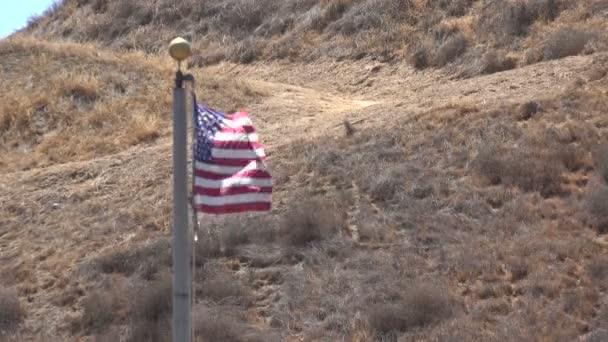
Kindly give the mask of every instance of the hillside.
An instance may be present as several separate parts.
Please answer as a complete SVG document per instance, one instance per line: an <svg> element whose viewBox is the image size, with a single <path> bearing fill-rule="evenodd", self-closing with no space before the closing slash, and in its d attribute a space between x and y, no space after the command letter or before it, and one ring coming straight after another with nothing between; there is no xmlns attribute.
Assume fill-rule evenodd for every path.
<svg viewBox="0 0 608 342"><path fill-rule="evenodd" d="M205 218L196 248L194 324L198 341L603 341L608 339L608 128L608 54L604 49L606 5L603 1L370 1L159 1L137 2L67 0L32 20L28 28L0 42L0 154L0 341L169 341L170 328L171 102L172 63L164 54L166 40L182 32L192 32L200 56L189 67L197 79L197 98L219 109L249 108L268 153L274 179L274 210L270 215ZM412 66L410 38L426 36L431 61L441 54L439 29L454 23L466 38L466 51L444 65ZM504 26L507 16L486 18L500 6L532 15L525 32L510 32L501 44L493 29L479 30L483 18ZM366 54L331 55L329 48L344 49L368 35L376 45L386 25L396 25L402 32L381 45L393 54L388 58L370 45L358 45ZM550 44L552 34L574 34L595 31L582 50ZM516 63L503 71L477 69L490 50L513 57ZM254 61L233 59L228 52L250 42L260 45ZM272 56L272 44L291 38L299 48L291 57ZM316 13L327 21L313 29L304 25ZM284 21L282 32L263 35L262 29ZM351 19L356 25L351 33L343 29ZM225 37L223 46L212 46L218 36ZM551 59L547 51L566 51ZM223 54L209 60L213 51Z"/></svg>
<svg viewBox="0 0 608 342"><path fill-rule="evenodd" d="M199 66L213 64L223 60L241 63L272 60L303 61L373 58L382 61L406 61L417 68L449 68L463 77L506 70L522 65L579 54L587 54L608 49L608 37L605 22L608 17L608 4L603 0L499 0L297 0L277 1L271 0L173 1L65 0L50 9L42 17L32 18L25 32L49 39L67 39L79 42L97 42L115 49L137 50L155 53L163 51L168 41L178 35L186 35L192 39L198 52L191 62Z"/></svg>

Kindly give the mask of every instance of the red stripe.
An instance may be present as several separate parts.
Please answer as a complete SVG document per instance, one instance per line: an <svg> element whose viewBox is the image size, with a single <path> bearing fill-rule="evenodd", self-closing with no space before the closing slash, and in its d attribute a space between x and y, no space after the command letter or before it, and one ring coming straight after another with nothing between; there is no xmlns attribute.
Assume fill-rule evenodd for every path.
<svg viewBox="0 0 608 342"><path fill-rule="evenodd" d="M272 177L267 171L261 170L252 170L242 171L232 175L221 174L213 172L197 169L195 169L195 176L198 177L213 180L222 180L230 178L241 178L246 177L267 179Z"/></svg>
<svg viewBox="0 0 608 342"><path fill-rule="evenodd" d="M259 142L243 141L223 141L213 140L213 148L228 149L234 149L255 150L263 147Z"/></svg>
<svg viewBox="0 0 608 342"><path fill-rule="evenodd" d="M203 195L217 197L231 195L235 195L251 193L272 193L273 187L264 187L242 186L237 186L225 188L210 188L195 186L194 189L194 195Z"/></svg>
<svg viewBox="0 0 608 342"><path fill-rule="evenodd" d="M220 131L224 133L249 133L247 134L255 133L255 130L253 126L249 125L243 125L245 126L231 127L222 127Z"/></svg>
<svg viewBox="0 0 608 342"><path fill-rule="evenodd" d="M271 204L268 202L261 202L257 203L235 204L228 205L218 206L199 205L194 208L198 212L213 214L226 214L242 212L253 211L267 211L271 210Z"/></svg>
<svg viewBox="0 0 608 342"><path fill-rule="evenodd" d="M238 167L244 167L256 160L254 159L237 159L217 158L213 158L211 162L206 162L206 164L213 165L221 166Z"/></svg>

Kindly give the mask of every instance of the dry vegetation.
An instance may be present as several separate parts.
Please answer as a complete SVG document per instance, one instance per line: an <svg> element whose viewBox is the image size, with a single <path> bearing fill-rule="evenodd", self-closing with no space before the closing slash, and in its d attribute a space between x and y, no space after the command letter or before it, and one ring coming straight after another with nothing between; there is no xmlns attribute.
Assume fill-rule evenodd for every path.
<svg viewBox="0 0 608 342"><path fill-rule="evenodd" d="M417 68L452 66L465 76L502 71L524 64L606 49L608 40L605 22L606 3L602 0L569 1L565 0L520 0L498 1L465 0L449 1L411 0L303 0L275 1L271 0L171 1L64 0L51 8L41 17L32 18L26 31L48 38L66 38L80 42L95 41L117 48L158 52L164 49L167 41L178 34L187 34L194 39L199 55L193 60L196 65L212 64L222 60L249 63L257 60L286 59L293 61L311 61L325 57L333 59L359 59L367 56L386 61L408 60Z"/></svg>
<svg viewBox="0 0 608 342"><path fill-rule="evenodd" d="M276 82L272 95L262 86L196 68L197 89L211 105L227 109L258 103L268 119L263 129L274 138L269 150L275 183L275 209L270 215L205 219L196 244L194 326L198 341L573 341L605 341L608 337L608 139L606 54L554 61L569 56L606 50L606 1L594 0L425 1L421 0L272 0L170 1L65 0L52 6L43 17L32 19L26 31L0 42L0 173L0 340L169 341L171 304L170 183L170 145L157 143L170 134L169 119L171 64L155 55L174 34L191 32L197 49L194 66L227 60L240 63L278 59L293 61L278 79L298 78L298 86L312 78L333 78L338 64L321 65L321 59L376 59L361 82L358 68L334 82L347 84L337 90L378 97L375 105L349 114L364 119L350 122L321 108L348 101L320 101L337 95L329 81L311 97L312 90ZM558 81L539 98L487 98L466 102L461 92L433 94L445 80L433 72L389 69L402 59L418 69L442 68L450 75L473 77L521 67L527 68L473 79L484 85L522 88L517 95L545 83L531 83L535 77ZM321 125L301 113L318 108L322 120L335 119L336 129L323 136L314 135ZM575 80L540 75L566 71L568 63L588 58L594 61L568 70L581 76ZM417 80L423 80L409 106L398 87L418 87ZM321 72L306 76L299 68L314 61ZM260 72L231 64L228 75ZM449 86L471 90L468 80L459 79ZM132 51L118 54L94 44ZM296 108L299 118L289 117L289 107Z"/></svg>
<svg viewBox="0 0 608 342"><path fill-rule="evenodd" d="M170 133L171 77L171 65L166 61L135 52L120 56L100 51L92 45L47 42L28 37L11 37L0 42L0 56L4 62L0 65L0 81L3 91L0 95L0 152L4 156L0 161L0 170L6 171L27 169L78 160L85 160L118 152L134 145L151 143ZM252 102L253 98L261 94L240 80L228 80L206 74L205 81L196 89L206 95L205 99L210 105L233 110ZM167 80L165 84L158 84L159 79Z"/></svg>

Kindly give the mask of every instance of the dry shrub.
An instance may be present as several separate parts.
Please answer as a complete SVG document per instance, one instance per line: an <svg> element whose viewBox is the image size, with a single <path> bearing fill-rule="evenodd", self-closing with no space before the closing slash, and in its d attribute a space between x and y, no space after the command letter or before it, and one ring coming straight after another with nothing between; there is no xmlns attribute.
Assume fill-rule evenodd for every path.
<svg viewBox="0 0 608 342"><path fill-rule="evenodd" d="M501 50L490 50L483 55L480 62L481 64L481 73L486 74L490 74L504 71L514 69L516 66L516 61L514 58L507 56L505 52Z"/></svg>
<svg viewBox="0 0 608 342"><path fill-rule="evenodd" d="M597 171L604 181L604 182L608 183L608 144L603 144L593 149L593 154L595 166Z"/></svg>
<svg viewBox="0 0 608 342"><path fill-rule="evenodd" d="M464 16L469 11L473 4L475 0L439 0L438 2L440 7L445 10L448 15L453 16Z"/></svg>
<svg viewBox="0 0 608 342"><path fill-rule="evenodd" d="M565 145L556 150L557 157L561 160L566 169L572 172L575 172L581 169L585 166L585 151L572 145Z"/></svg>
<svg viewBox="0 0 608 342"><path fill-rule="evenodd" d="M172 305L172 284L170 276L166 276L156 281L149 285L136 297L136 301L133 308L133 319L131 322L132 329L128 341L141 341L162 342L170 340L170 317Z"/></svg>
<svg viewBox="0 0 608 342"><path fill-rule="evenodd" d="M196 312L196 320L194 323L195 334L198 336L204 336L205 341L232 342L251 341L246 338L246 330L242 323L234 317L225 313L215 313L208 310Z"/></svg>
<svg viewBox="0 0 608 342"><path fill-rule="evenodd" d="M240 42L234 45L234 46L227 54L232 62L238 63L247 64L254 62L262 54L260 45L252 39L247 39Z"/></svg>
<svg viewBox="0 0 608 342"><path fill-rule="evenodd" d="M7 333L11 333L16 331L23 320L25 315L16 293L15 293L2 289L0 291L0 337Z"/></svg>
<svg viewBox="0 0 608 342"><path fill-rule="evenodd" d="M558 30L550 35L545 42L542 49L543 59L548 60L558 59L579 54L583 52L587 44L591 41L597 38L597 33L585 30L566 27Z"/></svg>
<svg viewBox="0 0 608 342"><path fill-rule="evenodd" d="M484 6L478 20L476 28L480 36L489 38L496 44L500 46L508 46L515 38L523 36L527 33L530 26L535 20L534 14L525 1L521 0L515 1L493 1Z"/></svg>
<svg viewBox="0 0 608 342"><path fill-rule="evenodd" d="M538 191L543 197L549 197L561 194L562 176L563 165L551 155L535 150L525 150L523 147L517 150L503 149L499 148L494 145L487 145L482 148L473 162L474 170L491 184L503 184L509 186L516 186L525 191L530 192L534 192Z"/></svg>
<svg viewBox="0 0 608 342"><path fill-rule="evenodd" d="M593 258L589 264L587 268L589 274L594 281L595 282L603 286L607 286L605 281L608 281L608 256L600 255Z"/></svg>
<svg viewBox="0 0 608 342"><path fill-rule="evenodd" d="M450 301L445 293L437 287L425 285L418 285L406 290L404 295L398 300L393 302L374 305L369 309L368 318L371 328L379 335L383 335L398 332L405 332L415 328L422 327L439 322L451 316L452 312Z"/></svg>
<svg viewBox="0 0 608 342"><path fill-rule="evenodd" d="M202 286L200 295L217 303L230 303L238 305L247 305L251 299L247 289L240 280L232 276L225 274L218 274L204 281Z"/></svg>
<svg viewBox="0 0 608 342"><path fill-rule="evenodd" d="M518 109L518 115L517 119L520 121L526 121L534 117L541 109L541 108L540 104L536 101L528 101L528 102L521 104Z"/></svg>
<svg viewBox="0 0 608 342"><path fill-rule="evenodd" d="M136 273L145 279L152 279L156 273L165 267L170 266L171 258L169 241L162 239L145 246L109 253L101 256L93 261L94 268L104 273L119 273L128 276Z"/></svg>
<svg viewBox="0 0 608 342"><path fill-rule="evenodd" d="M73 100L77 102L92 102L98 99L99 95L100 84L98 80L94 78L88 78L78 77L64 80L64 82L61 86L61 90L63 95L69 97Z"/></svg>
<svg viewBox="0 0 608 342"><path fill-rule="evenodd" d="M301 199L300 204L296 206L284 215L280 227L285 243L294 246L302 246L313 242L331 238L339 232L345 225L345 217L344 208L340 208L336 205L327 200L322 200L321 199Z"/></svg>
<svg viewBox="0 0 608 342"><path fill-rule="evenodd" d="M591 216L590 220L593 222L600 233L604 233L608 232L608 187L604 185L601 185L596 187L589 192L587 196L587 205L589 212Z"/></svg>
<svg viewBox="0 0 608 342"><path fill-rule="evenodd" d="M465 36L461 33L456 33L446 39L443 43L439 45L435 54L433 64L437 67L442 67L453 61L458 57L462 55L466 50L468 44Z"/></svg>
<svg viewBox="0 0 608 342"><path fill-rule="evenodd" d="M88 333L97 333L102 332L116 320L118 311L124 308L125 295L116 289L111 289L109 290L96 290L85 297L83 301L83 311L84 311L81 322L83 329Z"/></svg>
<svg viewBox="0 0 608 342"><path fill-rule="evenodd" d="M511 276L511 281L515 282L523 279L527 277L530 269L530 265L525 259L521 257L517 258L517 257L510 258L507 263L507 266L510 272Z"/></svg>
<svg viewBox="0 0 608 342"><path fill-rule="evenodd" d="M160 133L161 125L160 121L156 118L150 117L146 115L141 114L133 117L132 119L129 138L132 139L130 143L134 145L145 142L150 142L155 140L160 137L161 131Z"/></svg>
<svg viewBox="0 0 608 342"><path fill-rule="evenodd" d="M429 67L432 58L431 49L429 45L422 42L414 42L408 49L408 55L407 59L409 64L415 68L421 70Z"/></svg>

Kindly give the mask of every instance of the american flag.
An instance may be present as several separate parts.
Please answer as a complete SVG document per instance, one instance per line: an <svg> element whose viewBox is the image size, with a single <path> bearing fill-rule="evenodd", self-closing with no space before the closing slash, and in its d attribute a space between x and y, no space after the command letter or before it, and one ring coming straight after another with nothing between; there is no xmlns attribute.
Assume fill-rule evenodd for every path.
<svg viewBox="0 0 608 342"><path fill-rule="evenodd" d="M251 120L247 112L238 112L231 115L215 111L200 104L195 103L193 117L194 137L193 160L194 166L193 199L195 211L210 214L225 214L250 211L267 211L271 209L272 179L264 164L265 155L264 150L259 141Z"/></svg>

